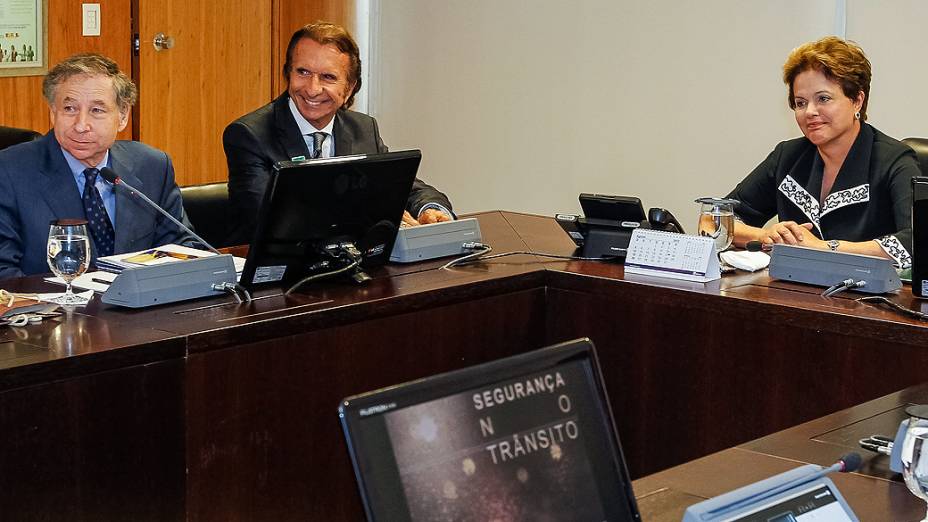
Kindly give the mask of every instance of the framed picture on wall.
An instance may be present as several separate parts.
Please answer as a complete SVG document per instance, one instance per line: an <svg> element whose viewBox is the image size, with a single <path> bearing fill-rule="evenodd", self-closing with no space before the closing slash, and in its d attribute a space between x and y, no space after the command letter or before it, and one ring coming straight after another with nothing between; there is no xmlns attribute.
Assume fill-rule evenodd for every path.
<svg viewBox="0 0 928 522"><path fill-rule="evenodd" d="M27 76L42 75L47 72L47 0L0 0L0 76Z"/></svg>

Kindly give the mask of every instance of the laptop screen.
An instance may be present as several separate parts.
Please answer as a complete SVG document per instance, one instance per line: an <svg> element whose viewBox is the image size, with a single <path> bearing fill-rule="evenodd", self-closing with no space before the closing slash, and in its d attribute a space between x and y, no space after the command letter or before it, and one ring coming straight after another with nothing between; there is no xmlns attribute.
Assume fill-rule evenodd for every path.
<svg viewBox="0 0 928 522"><path fill-rule="evenodd" d="M308 275L329 272L348 264L339 246L350 242L363 256L361 266L367 268L383 264L388 260L421 158L420 150L391 153L337 157L318 160L290 161L277 163L268 184L258 218L256 232L250 247L241 279L242 285L251 286L263 283L292 283Z"/></svg>
<svg viewBox="0 0 928 522"><path fill-rule="evenodd" d="M580 340L346 399L339 410L369 521L484 520L616 521L620 522L640 520L592 345L588 340Z"/></svg>

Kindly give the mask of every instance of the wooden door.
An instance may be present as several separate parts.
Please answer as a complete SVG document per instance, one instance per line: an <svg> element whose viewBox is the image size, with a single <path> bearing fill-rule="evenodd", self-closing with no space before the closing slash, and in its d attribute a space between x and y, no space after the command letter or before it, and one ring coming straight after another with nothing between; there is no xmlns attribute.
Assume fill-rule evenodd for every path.
<svg viewBox="0 0 928 522"><path fill-rule="evenodd" d="M321 20L339 24L347 28L350 32L355 33L356 6L354 0L275 0L274 5L274 33L273 37L275 48L273 63L272 79L275 92L281 92L286 89L286 82L282 74L282 69L285 58L286 48L293 33L306 24Z"/></svg>
<svg viewBox="0 0 928 522"><path fill-rule="evenodd" d="M272 98L272 0L226 0L222 2L205 2L186 0L138 0L138 28L140 40L137 77L139 89L138 120L138 140L169 153L173 159L178 185L188 185L227 180L227 170L221 139L224 127L237 118L269 102ZM171 49L156 50L152 42L158 32L174 39Z"/></svg>

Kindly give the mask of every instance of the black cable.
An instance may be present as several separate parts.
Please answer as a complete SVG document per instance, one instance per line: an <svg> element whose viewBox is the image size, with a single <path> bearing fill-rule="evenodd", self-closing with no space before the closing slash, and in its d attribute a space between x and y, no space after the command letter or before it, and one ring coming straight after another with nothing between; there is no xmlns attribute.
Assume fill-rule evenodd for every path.
<svg viewBox="0 0 928 522"><path fill-rule="evenodd" d="M445 265L441 268L448 268L455 266L480 262L513 255L531 255L535 256L559 259L568 260L601 261L610 261L616 259L613 257L593 257L573 256L543 253L528 251L513 251L491 255L471 258L472 255L465 256L465 258L460 258Z"/></svg>
<svg viewBox="0 0 928 522"><path fill-rule="evenodd" d="M480 259L481 261L486 260L513 255L532 255L542 257L553 258L557 259L570 260L601 261L608 261L615 260L615 257L592 257L574 256L544 253L529 251L513 251L504 253L497 254Z"/></svg>
<svg viewBox="0 0 928 522"><path fill-rule="evenodd" d="M480 243L465 243L462 247L466 250L476 250L476 251L450 261L441 267L440 270L444 270L460 264L465 264L469 262L473 259L493 251L491 246Z"/></svg>
<svg viewBox="0 0 928 522"><path fill-rule="evenodd" d="M844 291L851 289L860 288L866 286L866 280L855 280L849 278L838 284L834 285L823 291L821 295L824 297L830 297Z"/></svg>
<svg viewBox="0 0 928 522"><path fill-rule="evenodd" d="M821 294L824 297L830 296L833 292L840 291L839 290L847 287L845 285L849 284L854 281L850 279L846 279L841 282L837 284L831 286L824 290Z"/></svg>
<svg viewBox="0 0 928 522"><path fill-rule="evenodd" d="M244 303L249 303L252 301L252 297L249 291L244 286L237 282L235 284L235 288L239 294L241 294L244 299Z"/></svg>
<svg viewBox="0 0 928 522"><path fill-rule="evenodd" d="M856 299L857 303L858 302L874 305L880 305L880 304L888 306L894 310L908 316L921 320L928 321L928 314L907 308L892 301L882 296L867 296Z"/></svg>
<svg viewBox="0 0 928 522"><path fill-rule="evenodd" d="M283 295L288 295L301 286L312 281L330 277L344 273L353 269L359 266L359 260L352 260L352 262L344 267L331 271L308 276L302 279L288 289Z"/></svg>
<svg viewBox="0 0 928 522"><path fill-rule="evenodd" d="M222 291L233 295L239 305L243 302L236 288L239 284L237 283L224 282L215 284L211 287L215 290Z"/></svg>
<svg viewBox="0 0 928 522"><path fill-rule="evenodd" d="M252 298L248 290L238 282L233 283L231 282L223 282L212 285L213 290L222 291L232 294L235 298L238 304L244 303L248 303L252 301Z"/></svg>

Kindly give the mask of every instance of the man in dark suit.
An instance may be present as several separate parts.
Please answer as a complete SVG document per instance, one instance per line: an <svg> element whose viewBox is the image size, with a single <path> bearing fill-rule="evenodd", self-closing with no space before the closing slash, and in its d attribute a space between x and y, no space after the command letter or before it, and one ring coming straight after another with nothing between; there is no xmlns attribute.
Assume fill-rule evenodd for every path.
<svg viewBox="0 0 928 522"><path fill-rule="evenodd" d="M229 171L229 195L237 223L233 241L245 244L251 240L256 224L257 215L274 163L297 158L312 158L388 152L380 136L376 120L364 114L348 110L361 86L361 64L357 45L346 29L334 24L318 22L303 27L294 33L288 45L283 71L288 84L288 90L271 103L236 120L225 129L223 140ZM451 203L446 196L417 178L412 188L403 220L406 225L452 220Z"/></svg>
<svg viewBox="0 0 928 522"><path fill-rule="evenodd" d="M137 142L115 140L117 133L127 125L130 108L136 99L136 87L111 59L95 54L74 55L51 69L43 83L43 93L49 105L53 130L39 140L13 146L0 152L0 278L48 272L46 249L50 221L61 219L87 219L92 242L92 257L136 251L172 243L188 242L193 239L135 196L106 182L98 170L108 166L125 181L155 201L176 218L189 225L184 212L171 161L165 153Z"/></svg>

